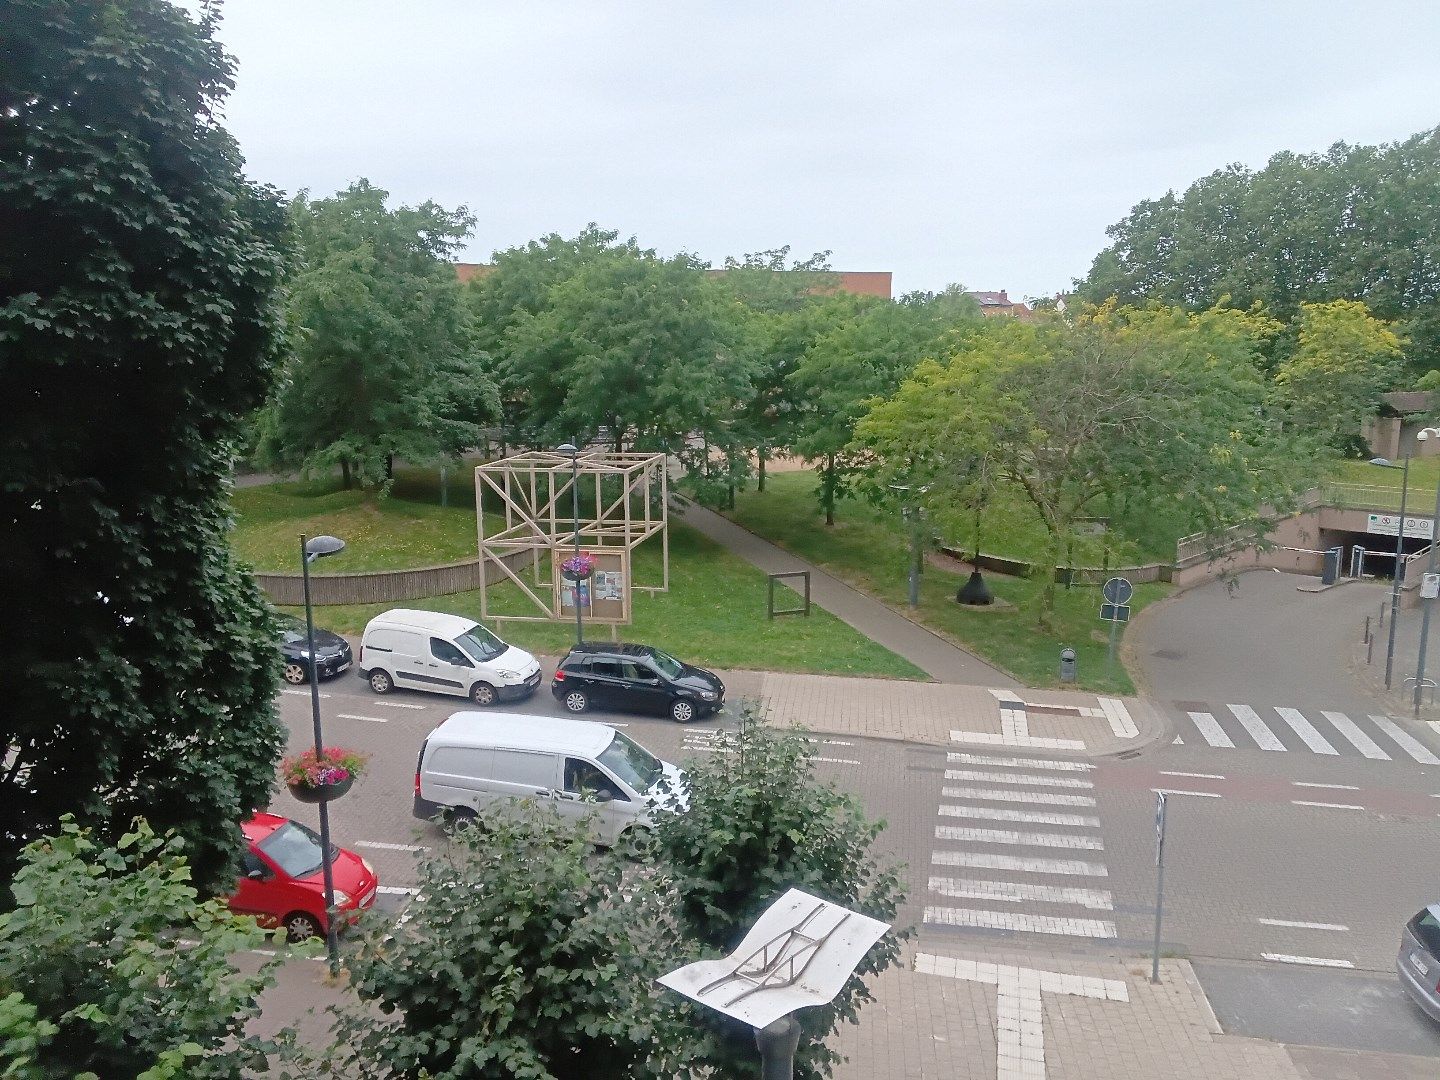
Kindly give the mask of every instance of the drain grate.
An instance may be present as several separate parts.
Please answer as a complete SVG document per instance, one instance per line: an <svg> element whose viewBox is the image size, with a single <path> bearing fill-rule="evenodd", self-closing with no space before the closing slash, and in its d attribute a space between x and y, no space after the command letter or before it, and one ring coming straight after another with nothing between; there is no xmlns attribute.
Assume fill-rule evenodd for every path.
<svg viewBox="0 0 1440 1080"><path fill-rule="evenodd" d="M1155 657L1170 660L1179 660L1184 659L1186 653L1175 650L1163 649L1151 653Z"/></svg>

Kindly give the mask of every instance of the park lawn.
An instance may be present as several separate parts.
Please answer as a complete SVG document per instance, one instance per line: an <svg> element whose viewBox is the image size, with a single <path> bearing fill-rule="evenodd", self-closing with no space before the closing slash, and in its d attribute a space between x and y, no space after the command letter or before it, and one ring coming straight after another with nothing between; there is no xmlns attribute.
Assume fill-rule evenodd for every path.
<svg viewBox="0 0 1440 1080"><path fill-rule="evenodd" d="M931 565L923 575L918 621L966 646L1032 686L1058 685L1058 652L1064 645L1076 648L1079 661L1079 685L1090 690L1133 693L1133 684L1121 665L1107 664L1107 625L1098 620L1100 593L1095 587L1059 588L1052 631L1040 631L1036 623L1041 581L988 573L985 581L1005 606L986 609L965 608L952 599L966 575ZM904 611L907 597L907 540L900 525L867 504L848 500L838 506L835 527L825 528L814 497L814 474L807 471L771 476L765 493L751 491L739 494L732 519L898 609ZM1132 615L1170 590L1166 585L1138 585L1131 605ZM999 543L983 539L983 550L1000 552ZM992 509L988 518L996 520L1002 516Z"/></svg>
<svg viewBox="0 0 1440 1080"><path fill-rule="evenodd" d="M1398 511L1404 472L1403 468L1375 466L1364 460L1342 459L1334 463L1332 477L1334 482L1376 489L1385 489L1390 493L1389 506ZM1440 457L1412 458L1409 474L1409 488L1407 502L1407 514L1414 513L1428 517L1434 502L1436 489L1440 482Z"/></svg>

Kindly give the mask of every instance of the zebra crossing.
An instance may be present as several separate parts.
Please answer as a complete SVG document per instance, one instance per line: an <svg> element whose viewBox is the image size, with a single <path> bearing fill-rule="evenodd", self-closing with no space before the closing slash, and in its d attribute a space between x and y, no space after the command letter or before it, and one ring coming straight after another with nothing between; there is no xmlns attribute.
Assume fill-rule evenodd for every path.
<svg viewBox="0 0 1440 1080"><path fill-rule="evenodd" d="M928 926L1104 940L1117 938L1095 795L1092 764L1082 761L949 751L940 796L923 921Z"/></svg>
<svg viewBox="0 0 1440 1080"><path fill-rule="evenodd" d="M1440 757L1400 726L1394 718L1377 714L1350 716L1340 711L1323 709L1305 710L1283 706L1259 706L1178 701L1173 704L1189 724L1183 724L1178 741L1182 746L1203 743L1215 749L1257 749L1273 752L1300 751L1327 757L1358 756L1377 761L1408 760L1427 765L1440 764Z"/></svg>

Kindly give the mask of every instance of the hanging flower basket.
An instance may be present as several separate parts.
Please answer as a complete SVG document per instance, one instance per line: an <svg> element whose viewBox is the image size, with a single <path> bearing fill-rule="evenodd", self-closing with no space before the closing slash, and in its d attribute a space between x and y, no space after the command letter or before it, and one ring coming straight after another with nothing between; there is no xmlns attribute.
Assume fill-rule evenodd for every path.
<svg viewBox="0 0 1440 1080"><path fill-rule="evenodd" d="M325 802L340 798L350 790L356 778L361 774L368 759L366 755L337 747L326 747L319 756L314 749L283 759L280 769L281 777L293 796L299 801L311 804Z"/></svg>
<svg viewBox="0 0 1440 1080"><path fill-rule="evenodd" d="M579 582L591 578L597 563L596 557L588 553L582 552L567 558L560 564L562 575L566 580Z"/></svg>

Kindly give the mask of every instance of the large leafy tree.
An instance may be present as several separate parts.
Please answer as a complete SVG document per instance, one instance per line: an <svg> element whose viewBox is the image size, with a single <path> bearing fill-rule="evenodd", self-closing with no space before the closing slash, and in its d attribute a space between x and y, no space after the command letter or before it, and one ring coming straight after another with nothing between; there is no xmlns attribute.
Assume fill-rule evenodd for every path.
<svg viewBox="0 0 1440 1080"><path fill-rule="evenodd" d="M1204 309L1226 300L1244 308L1261 301L1280 320L1293 319L1302 304L1344 299L1363 301L1378 318L1397 322L1413 342L1409 359L1422 369L1440 366L1440 231L1434 228L1434 207L1440 203L1440 128L1378 147L1337 144L1324 154L1279 153L1257 172L1236 164L1194 182L1185 192L1142 201L1107 231L1112 243L1097 256L1086 278L1078 284L1081 295L1097 303L1114 295L1122 304L1154 300Z"/></svg>
<svg viewBox="0 0 1440 1080"><path fill-rule="evenodd" d="M225 488L242 419L262 402L272 382L284 214L277 196L245 180L238 146L214 119L233 77L208 15L197 22L166 0L7 0L0 15L0 378L8 399L0 436L0 559L9 587L0 645L9 675L0 721L6 755L0 770L0 879L7 878L25 841L56 829L63 814L116 831L138 813L187 837L199 881L218 883L239 840L237 820L267 797L282 736L272 711L277 668L267 608L254 582L230 557Z"/></svg>
<svg viewBox="0 0 1440 1080"><path fill-rule="evenodd" d="M0 1019L0 1075L33 1078L90 1078L94 1080L235 1080L265 1069L265 1046L243 1036L246 1022L258 1013L258 996L273 981L269 964L247 973L234 966L235 955L272 941L250 918L231 915L223 901L203 899L196 890L178 837L160 838L141 820L112 845L67 819L56 833L27 845L11 886L15 907L0 916L0 1009L12 1019Z"/></svg>
<svg viewBox="0 0 1440 1080"><path fill-rule="evenodd" d="M297 261L288 302L293 352L275 398L261 424L260 455L274 466L341 468L344 484L374 482L386 476L396 455L417 463L442 459L480 443L483 423L495 415L499 399L474 333L473 318L449 259L474 222L466 209L450 211L428 201L416 207L387 208L387 193L362 179L329 199L295 198L290 211Z"/></svg>
<svg viewBox="0 0 1440 1080"><path fill-rule="evenodd" d="M993 483L1011 483L1029 498L1044 526L1049 544L1038 621L1047 626L1054 608L1054 578L1048 567L1059 565L1079 522L1097 507L1125 500L1131 510L1146 506L1180 514L1197 530L1211 533L1256 520L1263 506L1284 510L1307 480L1298 464L1314 457L1298 450L1299 433L1284 435L1264 416L1267 388L1257 360L1262 344L1277 326L1259 314L1217 309L1193 315L1177 308L1118 309L1108 306L1068 323L1054 318L1033 326L996 321L957 337L946 360L924 362L891 398L876 404L857 426L857 441L880 476L924 481L925 498L939 515L979 504Z"/></svg>

